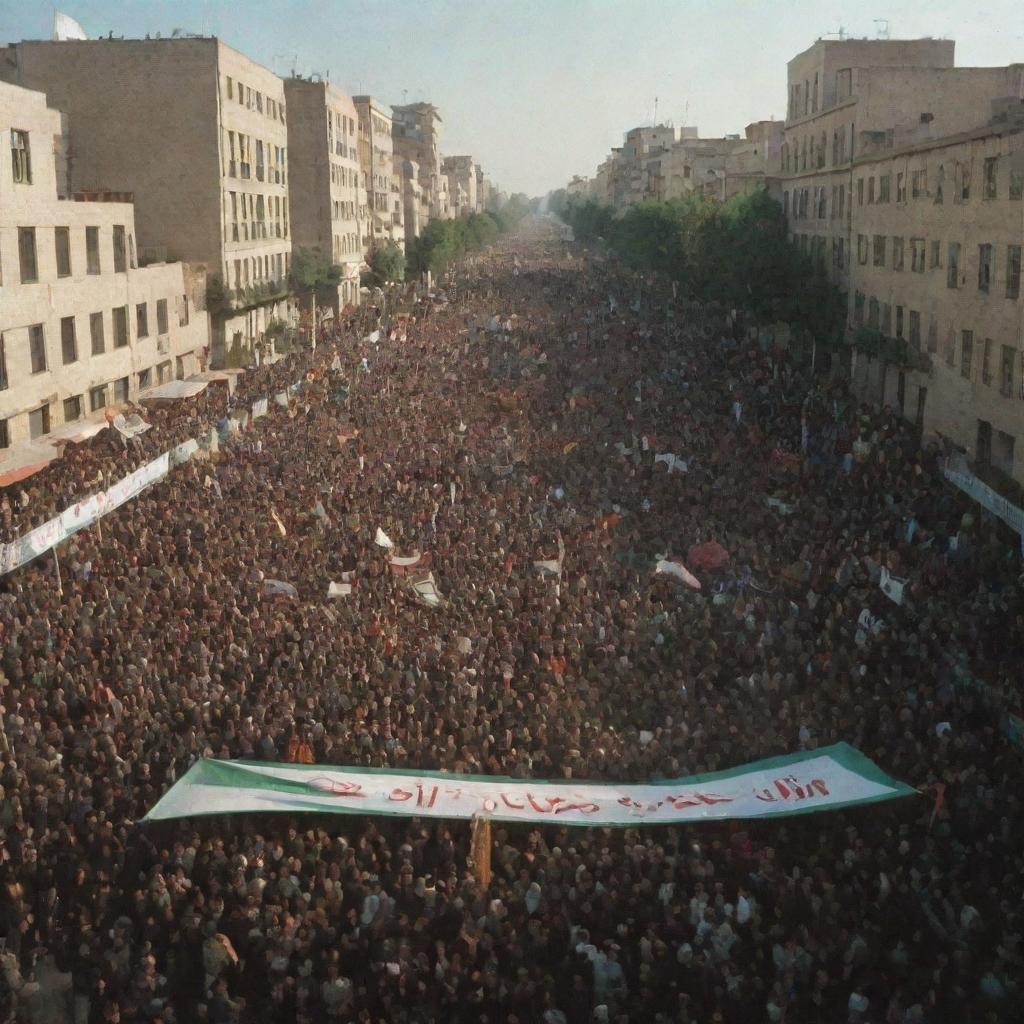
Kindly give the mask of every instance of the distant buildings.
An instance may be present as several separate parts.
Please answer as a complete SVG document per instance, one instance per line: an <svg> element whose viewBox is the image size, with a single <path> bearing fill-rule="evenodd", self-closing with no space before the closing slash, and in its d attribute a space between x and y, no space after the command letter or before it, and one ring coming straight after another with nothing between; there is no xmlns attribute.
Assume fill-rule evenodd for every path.
<svg viewBox="0 0 1024 1024"><path fill-rule="evenodd" d="M0 150L0 449L62 431L66 437L74 424L133 399L153 385L188 376L205 366L208 331L203 278L181 262L153 262L142 268L131 192L68 193L67 132L61 113L47 106L45 94L0 83L0 129L11 144ZM82 130L71 127L76 147L88 148Z"/></svg>
<svg viewBox="0 0 1024 1024"><path fill-rule="evenodd" d="M467 216L478 211L477 168L471 156L464 155L444 157L442 169L448 180L449 192L454 216Z"/></svg>

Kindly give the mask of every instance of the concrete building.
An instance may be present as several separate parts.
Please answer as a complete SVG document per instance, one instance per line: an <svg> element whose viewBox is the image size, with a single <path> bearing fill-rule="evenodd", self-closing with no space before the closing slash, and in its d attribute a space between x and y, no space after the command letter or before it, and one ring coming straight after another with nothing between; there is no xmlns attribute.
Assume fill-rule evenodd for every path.
<svg viewBox="0 0 1024 1024"><path fill-rule="evenodd" d="M946 436L969 452L979 466L992 466L1024 483L1024 300L1021 295L1022 248L1024 240L1024 66L1018 66L1018 88L1011 98L994 101L991 119L981 127L941 138L892 135L861 151L853 165L855 191L850 318L853 381L858 394L888 404L921 427L925 434ZM879 351L873 351L882 338L898 340Z"/></svg>
<svg viewBox="0 0 1024 1024"><path fill-rule="evenodd" d="M217 39L188 37L150 40L105 39L16 43L0 51L0 79L46 92L50 101L70 117L70 187L75 191L111 189L135 193L140 263L167 258L201 265L210 276L213 365L245 363L273 321L288 321L293 314L288 285L291 252L285 96L282 79Z"/></svg>
<svg viewBox="0 0 1024 1024"><path fill-rule="evenodd" d="M421 207L419 214L421 229L432 219L449 217L446 181L442 172L441 139L442 119L436 107L426 102L392 106L393 117L392 126L395 159L411 161L416 164Z"/></svg>
<svg viewBox="0 0 1024 1024"><path fill-rule="evenodd" d="M400 179L404 206L404 224L406 245L407 249L422 232L429 220L429 204L425 198L420 178L419 166L414 160L401 158L396 155L395 159L396 167Z"/></svg>
<svg viewBox="0 0 1024 1024"><path fill-rule="evenodd" d="M476 164L471 156L460 155L443 157L442 169L448 180L453 216L466 216L477 211L477 187Z"/></svg>
<svg viewBox="0 0 1024 1024"><path fill-rule="evenodd" d="M0 83L0 131L11 144L0 148L0 415L0 449L45 436L64 425L101 416L105 407L132 400L152 385L186 377L203 367L209 340L208 317L203 309L204 279L179 262L138 266L135 217L130 193L109 193L88 202L66 192L68 139L61 114L48 106L45 94Z"/></svg>
<svg viewBox="0 0 1024 1024"><path fill-rule="evenodd" d="M365 238L367 256L377 247L393 242L405 250L404 205L400 182L395 174L391 108L366 95L353 98L358 115L359 129L359 159L365 180L368 214Z"/></svg>
<svg viewBox="0 0 1024 1024"><path fill-rule="evenodd" d="M687 138L682 138L650 163L651 194L646 197L666 201L680 198L692 192L706 192L721 198L721 182L725 175L730 156L742 145L739 136L728 136L706 139L697 138L696 129L692 129L693 134Z"/></svg>
<svg viewBox="0 0 1024 1024"><path fill-rule="evenodd" d="M782 191L778 175L784 129L782 121L767 120L756 122L746 126L744 139L733 143L725 153L722 168L709 168L704 185L704 193L724 202L734 196L765 190L781 203Z"/></svg>
<svg viewBox="0 0 1024 1024"><path fill-rule="evenodd" d="M955 68L953 41L925 39L919 40L820 40L788 63L789 104L780 161L784 205L792 234L801 247L826 264L843 293L850 294L853 163L863 149L892 132L897 134L920 125L936 136L970 129L986 120L991 97L1010 94L1014 74L1007 68Z"/></svg>
<svg viewBox="0 0 1024 1024"><path fill-rule="evenodd" d="M343 269L344 277L338 288L337 308L358 305L360 276L364 248L359 215L363 195L358 146L358 114L352 98L328 82L291 78L285 81L285 96L289 115L287 128L292 170L291 185L292 241L295 248L318 248Z"/></svg>

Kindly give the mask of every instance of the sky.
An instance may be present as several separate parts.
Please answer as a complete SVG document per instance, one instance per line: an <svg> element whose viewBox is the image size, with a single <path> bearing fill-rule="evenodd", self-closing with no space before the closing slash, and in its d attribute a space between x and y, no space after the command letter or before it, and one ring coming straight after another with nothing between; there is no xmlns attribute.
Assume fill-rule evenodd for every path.
<svg viewBox="0 0 1024 1024"><path fill-rule="evenodd" d="M1024 4L1019 0L986 0L982 7L964 0L904 0L899 4L788 0L351 0L61 0L59 9L79 21L88 34L138 37L176 29L215 36L281 75L320 73L351 94L368 93L391 105L429 99L443 117L442 153L472 155L501 188L537 196L564 185L575 174L589 175L630 127L653 123L656 97L658 120L696 126L705 138L741 131L751 121L785 116L786 62L821 37L844 29L848 36L874 38L886 17L891 38L933 37L955 39L957 66L992 66L1024 61ZM53 7L29 0L0 0L0 43L50 37Z"/></svg>

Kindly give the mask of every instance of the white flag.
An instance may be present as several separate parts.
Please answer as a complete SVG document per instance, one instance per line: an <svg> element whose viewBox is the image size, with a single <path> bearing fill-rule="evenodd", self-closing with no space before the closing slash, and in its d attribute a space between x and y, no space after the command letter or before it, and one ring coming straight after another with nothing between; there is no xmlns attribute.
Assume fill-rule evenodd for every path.
<svg viewBox="0 0 1024 1024"><path fill-rule="evenodd" d="M79 40L87 40L88 37L81 25L74 19L60 12L55 10L53 21L53 32L52 39L56 41Z"/></svg>
<svg viewBox="0 0 1024 1024"><path fill-rule="evenodd" d="M893 576L886 567L882 567L879 584L881 591L891 600L900 606L903 602L904 588L908 579Z"/></svg>
<svg viewBox="0 0 1024 1024"><path fill-rule="evenodd" d="M394 546L391 540L382 529L378 527L375 536L375 543L379 546L390 549Z"/></svg>
<svg viewBox="0 0 1024 1024"><path fill-rule="evenodd" d="M672 576L694 589L701 590L701 583L682 563L674 560L667 560L663 559L658 561L655 570L655 574L666 574Z"/></svg>

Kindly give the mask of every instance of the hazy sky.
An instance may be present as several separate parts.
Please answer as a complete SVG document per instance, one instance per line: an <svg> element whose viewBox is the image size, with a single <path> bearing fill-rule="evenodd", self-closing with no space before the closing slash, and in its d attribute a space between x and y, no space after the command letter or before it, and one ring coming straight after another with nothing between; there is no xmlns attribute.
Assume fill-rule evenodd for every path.
<svg viewBox="0 0 1024 1024"><path fill-rule="evenodd" d="M575 173L590 174L628 127L651 122L657 95L659 119L697 125L704 136L741 131L751 120L784 116L786 62L821 36L844 28L849 35L875 37L875 18L889 18L891 38L930 36L956 39L958 66L1024 63L1024 4L1019 0L987 0L981 5L963 0L903 0L898 4L788 0L313 0L61 0L59 8L79 21L89 35L139 36L178 29L217 36L279 74L321 72L350 93L368 92L389 103L428 99L439 107L444 121L442 152L472 154L501 187L534 195L562 185ZM0 0L0 42L50 37L53 7L31 0Z"/></svg>

